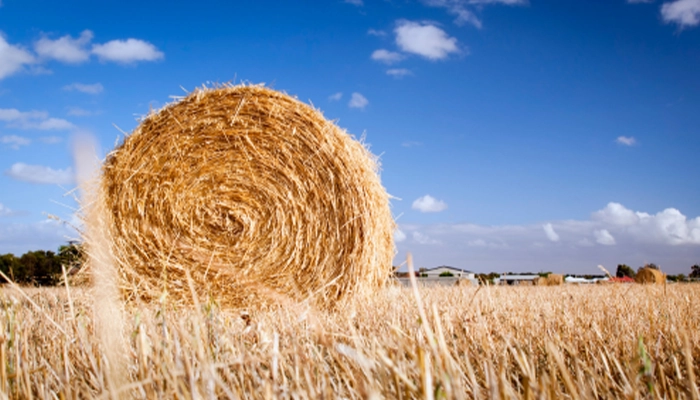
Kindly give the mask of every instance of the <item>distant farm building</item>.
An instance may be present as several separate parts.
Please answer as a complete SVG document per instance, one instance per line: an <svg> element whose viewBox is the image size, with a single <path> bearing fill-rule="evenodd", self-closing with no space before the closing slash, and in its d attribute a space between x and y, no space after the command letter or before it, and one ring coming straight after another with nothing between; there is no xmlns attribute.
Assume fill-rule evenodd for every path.
<svg viewBox="0 0 700 400"><path fill-rule="evenodd" d="M498 278L494 279L494 284L499 285L534 285L535 280L541 276L534 274L528 274L526 275L502 275Z"/></svg>
<svg viewBox="0 0 700 400"><path fill-rule="evenodd" d="M474 272L451 266L439 266L434 268L422 268L415 272L418 284L422 286L450 286L467 282L473 285L478 285L478 281L475 276ZM409 272L401 272L395 271L395 277L398 278L399 282L405 286L410 286Z"/></svg>

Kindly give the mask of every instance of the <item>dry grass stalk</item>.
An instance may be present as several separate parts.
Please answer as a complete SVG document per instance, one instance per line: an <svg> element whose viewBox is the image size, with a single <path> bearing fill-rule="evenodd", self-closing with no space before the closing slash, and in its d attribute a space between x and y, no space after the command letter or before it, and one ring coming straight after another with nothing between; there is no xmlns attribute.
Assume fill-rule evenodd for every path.
<svg viewBox="0 0 700 400"><path fill-rule="evenodd" d="M647 284L664 284L666 281L666 275L659 270L653 268L645 267L640 269L637 273L634 280L638 283Z"/></svg>
<svg viewBox="0 0 700 400"><path fill-rule="evenodd" d="M204 301L199 308L171 304L139 306L133 302L126 311L127 329L121 333L127 346L127 384L110 390L100 340L94 333L93 294L79 287L71 291L74 313L64 289L24 289L39 310L15 290L3 288L0 298L0 387L8 398L165 398L351 398L421 398L425 397L465 399L494 397L557 399L577 396L582 399L648 398L677 399L697 397L696 377L700 375L700 313L694 312L699 293L695 285L672 285L665 295L662 287L636 285L572 286L565 285L554 287L448 287L426 288L387 288L365 299L353 299L342 312L311 311L304 308L278 308L241 313Z"/></svg>
<svg viewBox="0 0 700 400"><path fill-rule="evenodd" d="M213 298L230 306L308 300L324 308L357 294L369 294L385 284L392 271L394 223L390 212L388 195L380 183L377 159L360 143L309 106L285 94L258 86L226 86L213 89L201 89L149 116L105 159L100 194L111 248L120 276L121 285L128 298L156 299L166 294L170 299L185 301L191 300L185 271L189 271L199 299Z"/></svg>

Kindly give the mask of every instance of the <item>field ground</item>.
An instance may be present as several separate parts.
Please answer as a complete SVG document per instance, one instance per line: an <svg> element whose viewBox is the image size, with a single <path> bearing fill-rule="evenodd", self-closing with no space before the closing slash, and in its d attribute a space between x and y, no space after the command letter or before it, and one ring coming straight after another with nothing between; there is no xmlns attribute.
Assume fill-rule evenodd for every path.
<svg viewBox="0 0 700 400"><path fill-rule="evenodd" d="M4 398L387 398L601 398L698 399L697 379L700 375L700 285L641 286L642 285L609 285L541 287L453 287L421 288L417 298L411 288L392 287L334 313L317 312L300 305L270 310L221 310L211 301L196 309L160 304L127 309L123 332L119 335L126 349L105 348L96 337L89 291L72 288L70 297L64 288L24 289L31 302L14 289L0 289L0 395ZM125 370L107 362L106 354L118 354L126 366Z"/></svg>

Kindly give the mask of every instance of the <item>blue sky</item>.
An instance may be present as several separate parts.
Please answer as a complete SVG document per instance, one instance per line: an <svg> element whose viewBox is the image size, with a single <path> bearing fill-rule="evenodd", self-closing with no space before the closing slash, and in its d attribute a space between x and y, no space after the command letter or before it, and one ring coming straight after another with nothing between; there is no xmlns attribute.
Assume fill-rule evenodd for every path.
<svg viewBox="0 0 700 400"><path fill-rule="evenodd" d="M452 265L476 271L546 271L596 273L598 263L612 270L621 262L637 267L651 261L672 273L689 273L691 265L700 262L700 162L700 0L635 1L531 0L362 0L219 2L173 2L1 0L0 5L0 253L55 248L77 234L48 215L74 222L72 137L80 132L95 135L104 153L137 125L139 117L196 87L217 82L263 83L308 101L355 136L364 135L373 152L382 156L382 181L393 196L392 209L398 220L396 265L411 251L418 266Z"/></svg>

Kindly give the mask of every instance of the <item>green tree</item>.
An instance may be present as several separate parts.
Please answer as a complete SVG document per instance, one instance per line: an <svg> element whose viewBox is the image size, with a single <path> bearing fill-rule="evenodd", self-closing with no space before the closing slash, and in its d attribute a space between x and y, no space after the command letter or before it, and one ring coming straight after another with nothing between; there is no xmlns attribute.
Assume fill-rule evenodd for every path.
<svg viewBox="0 0 700 400"><path fill-rule="evenodd" d="M625 277L627 277L634 278L636 274L633 268L625 264L621 264L617 266L616 276L620 278Z"/></svg>
<svg viewBox="0 0 700 400"><path fill-rule="evenodd" d="M11 279L16 282L18 276L24 279L25 272L18 259L12 254L5 254L0 256L0 270Z"/></svg>
<svg viewBox="0 0 700 400"><path fill-rule="evenodd" d="M652 263L646 263L643 268L649 268L657 270L661 270L660 269L656 264Z"/></svg>
<svg viewBox="0 0 700 400"><path fill-rule="evenodd" d="M700 265L696 264L691 267L691 272L689 276L692 278L700 278Z"/></svg>
<svg viewBox="0 0 700 400"><path fill-rule="evenodd" d="M686 281L687 278L686 277L684 274L680 274L678 275L677 276L677 280L678 282L682 282Z"/></svg>

